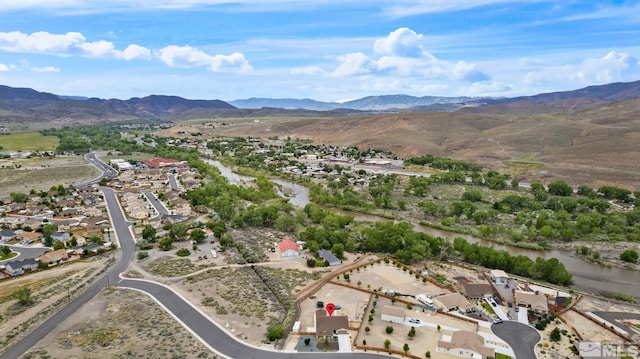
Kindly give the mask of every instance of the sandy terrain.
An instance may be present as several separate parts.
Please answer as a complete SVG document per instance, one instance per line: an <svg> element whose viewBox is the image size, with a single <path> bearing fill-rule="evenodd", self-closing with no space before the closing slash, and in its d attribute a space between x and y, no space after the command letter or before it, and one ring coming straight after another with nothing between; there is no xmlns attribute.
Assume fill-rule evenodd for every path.
<svg viewBox="0 0 640 359"><path fill-rule="evenodd" d="M69 296L73 297L76 293L79 286L83 285L90 279L94 278L106 264L108 257L85 261L70 263L44 271L17 277L0 282L0 297L3 302L2 316L0 320L0 331L5 334L0 341L2 347L9 345L47 318L57 307L65 304L69 300ZM28 307L17 306L16 301L10 298L11 294L18 288L26 285L32 292L31 297L35 304Z"/></svg>

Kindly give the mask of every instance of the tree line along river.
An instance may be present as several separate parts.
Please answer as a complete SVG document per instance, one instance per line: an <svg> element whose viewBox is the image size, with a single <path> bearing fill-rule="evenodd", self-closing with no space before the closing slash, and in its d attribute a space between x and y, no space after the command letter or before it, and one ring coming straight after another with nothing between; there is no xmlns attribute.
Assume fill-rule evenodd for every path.
<svg viewBox="0 0 640 359"><path fill-rule="evenodd" d="M504 250L515 256L523 255L535 260L538 256L545 259L557 258L573 276L574 283L572 287L577 290L598 294L603 291L623 293L640 298L640 271L631 270L613 267L609 268L582 260L571 251L549 250L532 250L511 246L498 244L472 236L439 229L419 224L413 223L415 230L451 240L457 237L461 237L471 243L476 243L499 250ZM295 183L280 179L271 180L286 190L290 201L294 205L302 208L310 203L308 188ZM204 160L209 164L219 169L221 173L230 183L240 185L244 182L253 181L252 177L237 175L218 161L212 160ZM364 221L389 221L390 219L374 215L336 209L330 209L338 214L353 216L355 220Z"/></svg>

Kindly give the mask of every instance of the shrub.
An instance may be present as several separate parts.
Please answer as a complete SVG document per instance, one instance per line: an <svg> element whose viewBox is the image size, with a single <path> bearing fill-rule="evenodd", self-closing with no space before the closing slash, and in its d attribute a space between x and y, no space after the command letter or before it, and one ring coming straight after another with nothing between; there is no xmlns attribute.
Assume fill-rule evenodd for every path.
<svg viewBox="0 0 640 359"><path fill-rule="evenodd" d="M282 339L284 336L285 329L283 325L279 323L275 324L273 324L268 327L266 336L269 341L274 341L280 339Z"/></svg>
<svg viewBox="0 0 640 359"><path fill-rule="evenodd" d="M176 253L178 256L183 257L189 256L192 253L186 248L180 248Z"/></svg>
<svg viewBox="0 0 640 359"><path fill-rule="evenodd" d="M149 256L148 252L144 251L140 251L142 252L138 252L137 257L138 260L142 260L148 257Z"/></svg>
<svg viewBox="0 0 640 359"><path fill-rule="evenodd" d="M385 330L387 334L391 334L393 331L394 330L392 326L387 326L385 329Z"/></svg>

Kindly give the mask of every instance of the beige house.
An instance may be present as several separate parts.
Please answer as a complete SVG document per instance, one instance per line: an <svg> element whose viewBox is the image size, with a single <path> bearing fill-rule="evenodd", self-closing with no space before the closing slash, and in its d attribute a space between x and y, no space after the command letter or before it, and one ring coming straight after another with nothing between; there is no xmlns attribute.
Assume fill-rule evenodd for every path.
<svg viewBox="0 0 640 359"><path fill-rule="evenodd" d="M494 269L490 271L490 276L492 281L497 284L506 284L508 280L509 276L508 275L505 271L496 269Z"/></svg>
<svg viewBox="0 0 640 359"><path fill-rule="evenodd" d="M392 306L384 306L381 311L381 319L382 321L398 323L404 323L405 318L406 314L404 309Z"/></svg>
<svg viewBox="0 0 640 359"><path fill-rule="evenodd" d="M537 291L532 291L514 290L514 298L517 305L528 308L539 313L548 313L548 301L544 293Z"/></svg>
<svg viewBox="0 0 640 359"><path fill-rule="evenodd" d="M472 332L460 330L448 333L443 332L441 339L437 344L436 351L439 352L461 357L478 359L491 358L495 357L495 350L486 346L484 338L479 334Z"/></svg>
<svg viewBox="0 0 640 359"><path fill-rule="evenodd" d="M60 250L56 250L49 252L48 252L40 256L38 259L41 263L46 263L50 265L52 264L56 264L62 261L66 261L68 259L68 255L66 249L58 249Z"/></svg>
<svg viewBox="0 0 640 359"><path fill-rule="evenodd" d="M432 298L433 300L438 302L448 311L458 310L465 313L471 311L476 307L465 297L459 293L451 293Z"/></svg>

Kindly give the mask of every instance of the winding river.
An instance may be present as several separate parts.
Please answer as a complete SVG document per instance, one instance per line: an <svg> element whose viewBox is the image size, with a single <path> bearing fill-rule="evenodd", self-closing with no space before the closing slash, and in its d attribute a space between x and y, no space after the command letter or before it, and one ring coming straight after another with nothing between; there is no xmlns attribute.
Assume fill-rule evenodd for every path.
<svg viewBox="0 0 640 359"><path fill-rule="evenodd" d="M510 246L497 244L477 237L434 228L414 223L415 230L451 240L456 237L460 237L472 243L476 243L507 251L513 255L524 255L534 260L538 257L546 258L557 258L573 276L574 283L573 288L582 291L596 293L603 291L618 292L640 297L640 271L629 270L620 268L607 268L593 263L587 262L579 258L571 251L550 250L540 251L531 250ZM303 207L310 202L308 188L298 184L279 179L271 180L282 188L293 205ZM237 175L218 161L210 160L204 160L209 164L214 166L220 170L222 175L228 179L230 183L240 185L244 182L251 182L253 177ZM345 215L349 215L360 221L389 221L390 219L378 216L334 209L330 210Z"/></svg>

